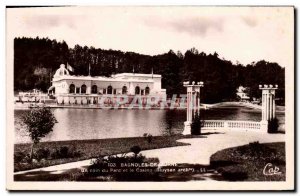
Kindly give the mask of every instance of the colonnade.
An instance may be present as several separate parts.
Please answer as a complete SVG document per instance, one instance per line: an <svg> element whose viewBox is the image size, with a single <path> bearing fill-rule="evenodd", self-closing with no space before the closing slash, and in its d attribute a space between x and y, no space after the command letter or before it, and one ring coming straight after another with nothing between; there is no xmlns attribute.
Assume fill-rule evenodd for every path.
<svg viewBox="0 0 300 196"><path fill-rule="evenodd" d="M259 85L259 89L262 90L262 114L261 127L261 131L268 131L268 124L270 120L275 119L276 115L275 98L275 90L279 89L278 88L278 85L272 86L274 85Z"/></svg>
<svg viewBox="0 0 300 196"><path fill-rule="evenodd" d="M186 86L187 90L187 118L185 122L184 123L184 129L183 134L186 135L191 134L191 125L197 111L198 115L200 115L200 88L203 87L203 82L197 82L197 83L193 81L194 82L183 82L185 88Z"/></svg>
<svg viewBox="0 0 300 196"><path fill-rule="evenodd" d="M184 123L184 128L183 135L186 135L191 134L191 125L197 111L199 116L200 114L200 88L203 87L203 82L199 82L195 83L196 82L184 82L183 84L187 89L187 107L186 120ZM268 122L276 117L275 96L275 90L279 89L278 88L278 85L259 85L259 89L262 90L262 119L260 123L260 127L261 131L268 131Z"/></svg>

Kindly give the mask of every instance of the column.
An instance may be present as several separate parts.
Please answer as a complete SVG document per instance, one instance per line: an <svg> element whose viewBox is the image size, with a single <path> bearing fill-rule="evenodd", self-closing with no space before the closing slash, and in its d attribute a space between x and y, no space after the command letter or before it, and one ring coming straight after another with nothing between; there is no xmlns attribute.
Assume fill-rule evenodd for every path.
<svg viewBox="0 0 300 196"><path fill-rule="evenodd" d="M268 122L269 118L269 112L270 114L269 109L269 95L267 90L266 99L266 107L267 105L266 110L266 119Z"/></svg>
<svg viewBox="0 0 300 196"><path fill-rule="evenodd" d="M198 109L197 107L198 110L197 110L199 117L200 115L200 89L199 87L199 92L197 92L197 100L198 104L197 102Z"/></svg>
<svg viewBox="0 0 300 196"><path fill-rule="evenodd" d="M187 91L186 104L186 109L187 107L186 116L187 122L189 118L188 110L189 112L188 107L189 109L189 94Z"/></svg>
<svg viewBox="0 0 300 196"><path fill-rule="evenodd" d="M269 116L269 97L267 93L266 95L266 120L268 120Z"/></svg>
<svg viewBox="0 0 300 196"><path fill-rule="evenodd" d="M272 94L269 93L269 97L270 97L269 101L269 105L270 109L269 108L270 113L269 116L269 120L273 118L273 103Z"/></svg>
<svg viewBox="0 0 300 196"><path fill-rule="evenodd" d="M265 91L264 94L265 92L264 97L264 103L265 107L264 105L265 111L264 110L265 113L264 120L267 120L267 95Z"/></svg>
<svg viewBox="0 0 300 196"><path fill-rule="evenodd" d="M197 102L196 97L196 92L194 90L193 88L192 96L193 95L192 99L193 97L192 104L193 104L192 111L192 116L193 114L192 119L196 118L195 117L196 109L197 104L196 106L196 100Z"/></svg>
<svg viewBox="0 0 300 196"><path fill-rule="evenodd" d="M266 119L267 112L266 97L265 91L263 89L262 100L262 120L266 120L267 118Z"/></svg>
<svg viewBox="0 0 300 196"><path fill-rule="evenodd" d="M262 89L262 116L261 127L261 131L266 132L267 132L268 127L267 116L267 94L265 89Z"/></svg>
<svg viewBox="0 0 300 196"><path fill-rule="evenodd" d="M191 86L186 84L188 83L186 81L184 84L186 88L187 86L187 95L186 114L187 112L186 117L187 118L186 121L184 123L184 130L182 134L184 135L188 135L191 134L191 124L192 120L191 111L192 113L191 108L192 95L191 92Z"/></svg>
<svg viewBox="0 0 300 196"><path fill-rule="evenodd" d="M273 95L270 93L272 92L269 93L270 101L269 99L270 105L270 113L269 120L272 119L273 119Z"/></svg>
<svg viewBox="0 0 300 196"><path fill-rule="evenodd" d="M273 113L272 118L275 118L276 114L275 100L275 91L273 95L272 94L273 98L272 101Z"/></svg>
<svg viewBox="0 0 300 196"><path fill-rule="evenodd" d="M192 100L193 100L191 89L190 87L189 98L189 119L188 120L191 124L192 120L192 110L193 104Z"/></svg>
<svg viewBox="0 0 300 196"><path fill-rule="evenodd" d="M267 93L268 91L267 96L267 120L271 119L270 118L270 95L268 90Z"/></svg>
<svg viewBox="0 0 300 196"><path fill-rule="evenodd" d="M265 109L264 106L265 108L264 103L264 95L262 92L262 100L261 98L262 102L262 120L266 120L264 118L265 113Z"/></svg>

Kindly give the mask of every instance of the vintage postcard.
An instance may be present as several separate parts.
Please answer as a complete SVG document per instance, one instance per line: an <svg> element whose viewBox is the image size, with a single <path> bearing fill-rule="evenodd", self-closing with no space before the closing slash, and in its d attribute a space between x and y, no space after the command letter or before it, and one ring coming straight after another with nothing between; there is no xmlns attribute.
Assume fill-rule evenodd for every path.
<svg viewBox="0 0 300 196"><path fill-rule="evenodd" d="M7 57L6 62L7 76L6 80L7 96L7 190L210 190L294 190L295 173L294 156L295 137L294 122L294 6L255 7L213 6L209 7L193 6L104 6L34 7L8 7L6 9L6 39Z"/></svg>

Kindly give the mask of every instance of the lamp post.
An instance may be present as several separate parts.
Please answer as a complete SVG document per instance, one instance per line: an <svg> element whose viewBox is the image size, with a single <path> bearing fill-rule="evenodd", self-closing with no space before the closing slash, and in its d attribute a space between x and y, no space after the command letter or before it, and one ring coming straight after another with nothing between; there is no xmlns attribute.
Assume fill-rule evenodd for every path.
<svg viewBox="0 0 300 196"><path fill-rule="evenodd" d="M198 115L200 115L200 88L204 86L203 83L204 82L198 82L192 81L194 82L184 82L183 84L187 89L187 107L186 105L187 111L187 118L185 122L184 123L184 130L182 134L185 135L191 134L191 125L197 111Z"/></svg>
<svg viewBox="0 0 300 196"><path fill-rule="evenodd" d="M268 85L264 84L266 85L259 85L259 89L262 90L262 113L261 130L264 131L268 131L268 122L276 117L275 98L275 90L279 89L278 88L278 85Z"/></svg>

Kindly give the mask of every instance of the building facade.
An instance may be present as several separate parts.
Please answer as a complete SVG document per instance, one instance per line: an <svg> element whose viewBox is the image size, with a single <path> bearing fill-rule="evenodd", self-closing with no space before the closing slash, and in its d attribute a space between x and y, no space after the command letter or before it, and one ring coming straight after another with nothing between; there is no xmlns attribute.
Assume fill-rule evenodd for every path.
<svg viewBox="0 0 300 196"><path fill-rule="evenodd" d="M49 89L49 94L56 96L54 97L69 95L75 96L92 95L130 95L153 96L159 96L166 99L166 90L161 88L161 75L155 74L124 73L112 75L111 77L91 76L80 76L70 75L68 70L63 63L53 76L52 85Z"/></svg>
<svg viewBox="0 0 300 196"><path fill-rule="evenodd" d="M248 88L241 86L240 85L237 89L237 93L236 94L240 99L242 101L248 101L250 100L250 96L249 98L247 91L246 93L247 89Z"/></svg>

